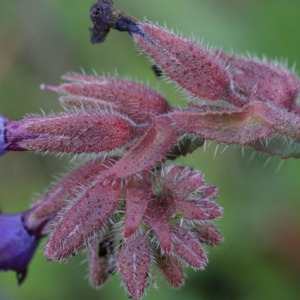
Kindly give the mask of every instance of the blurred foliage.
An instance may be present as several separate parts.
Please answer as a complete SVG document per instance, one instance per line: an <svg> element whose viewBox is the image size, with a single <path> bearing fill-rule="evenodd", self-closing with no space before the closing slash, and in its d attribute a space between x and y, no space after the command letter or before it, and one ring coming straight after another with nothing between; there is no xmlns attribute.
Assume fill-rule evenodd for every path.
<svg viewBox="0 0 300 300"><path fill-rule="evenodd" d="M196 272L189 270L185 286L178 291L168 288L158 273L159 290L150 287L145 299L190 299L300 299L300 218L299 183L300 161L287 159L281 167L281 161L277 158L268 159L265 155L257 154L253 159L252 150L230 147L225 152L223 146L218 147L212 143L206 150L200 149L192 155L185 158L180 162L199 168L205 175L207 181L218 186L220 190L218 201L225 209L223 218L216 223L226 239L218 248L208 249L210 261L206 271ZM173 104L183 104L181 92L175 92L173 86L157 79L151 71L149 61L137 53L128 34L112 32L103 45L91 45L89 41L89 9L93 1L55 0L49 1L16 0L0 2L0 109L2 114L12 119L21 118L24 114L40 112L40 108L47 112L58 110L57 95L38 89L41 83L58 84L61 75L68 71L85 71L89 73L125 75L148 82L159 89ZM120 0L115 2L117 7L121 8L141 19L145 17L150 20L174 29L178 29L186 36L194 36L212 45L238 53L253 53L259 57L265 56L282 60L287 59L290 66L300 62L299 14L300 1L216 0ZM0 300L77 299L128 299L117 277L112 278L101 290L93 290L86 279L87 267L84 256L80 255L63 264L46 262L41 252L43 243L31 264L28 277L21 287L17 286L15 274L11 272L0 272ZM25 210L36 192L41 193L53 178L53 174L63 172L71 160L67 157L60 159L54 155L44 156L27 153L9 153L0 159L0 208L7 213Z"/></svg>

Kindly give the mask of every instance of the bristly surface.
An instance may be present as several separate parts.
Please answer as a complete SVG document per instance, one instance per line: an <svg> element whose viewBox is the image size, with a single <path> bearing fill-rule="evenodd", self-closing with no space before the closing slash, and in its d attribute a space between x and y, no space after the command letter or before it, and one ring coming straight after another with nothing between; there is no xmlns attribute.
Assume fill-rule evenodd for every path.
<svg viewBox="0 0 300 300"><path fill-rule="evenodd" d="M110 29L126 31L131 35L136 46L153 61L157 75L165 75L195 101L186 108L172 107L168 100L155 90L145 85L128 80L110 77L81 75L72 73L66 74L63 78L69 81L58 86L43 85L44 89L60 93L60 103L66 108L65 112L49 115L32 115L19 120L10 120L0 116L0 156L9 151L31 151L91 155L95 156L59 180L46 193L35 200L28 211L12 216L0 214L0 232L4 238L0 239L0 270L13 270L17 272L20 283L24 280L29 262L41 237L49 235L44 252L48 261L61 261L87 248L88 254L90 283L96 287L103 285L111 275L118 273L130 297L137 299L143 298L153 272L159 270L171 286L177 288L184 284L184 265L200 270L204 269L208 261L205 246L215 246L222 242L222 235L212 222L222 216L222 208L215 202L218 192L215 186L207 184L199 171L173 164L176 158L187 155L211 140L226 144L248 145L259 151L284 157L300 157L300 110L297 101L300 91L300 82L293 72L278 64L266 61L230 55L218 49L209 49L201 44L184 38L148 21L141 22L125 13L114 8L111 0L100 0L91 7L90 15L94 26L91 30L93 44L103 42Z"/></svg>

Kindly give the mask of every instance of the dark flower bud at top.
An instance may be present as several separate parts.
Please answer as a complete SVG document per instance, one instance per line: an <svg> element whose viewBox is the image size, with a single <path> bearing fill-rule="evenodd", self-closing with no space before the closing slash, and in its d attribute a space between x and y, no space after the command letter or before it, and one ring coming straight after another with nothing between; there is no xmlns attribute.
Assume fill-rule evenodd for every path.
<svg viewBox="0 0 300 300"><path fill-rule="evenodd" d="M93 4L90 10L90 16L94 26L93 28L90 28L91 34L91 41L94 45L94 43L99 43L103 42L110 29L113 25L114 21L112 16L113 10L113 6L112 1L102 0L103 1L98 1L98 3Z"/></svg>
<svg viewBox="0 0 300 300"><path fill-rule="evenodd" d="M0 116L0 156L6 153L7 152L6 148L5 135L5 126L7 119L5 118L1 115Z"/></svg>
<svg viewBox="0 0 300 300"><path fill-rule="evenodd" d="M23 223L23 213L15 214L8 215L4 214L0 214L0 271L4 271L11 270L16 271L17 275L18 283L21 284L24 280L26 276L27 270L28 265L39 243L39 239L35 235L28 232Z"/></svg>
<svg viewBox="0 0 300 300"><path fill-rule="evenodd" d="M111 28L121 31L126 31L130 34L139 34L144 35L140 29L137 24L137 20L128 14L124 12L118 10L113 7L113 0L99 0L97 3L93 4L90 10L90 17L95 27L90 28L91 34L91 42L94 44L100 43L104 41Z"/></svg>

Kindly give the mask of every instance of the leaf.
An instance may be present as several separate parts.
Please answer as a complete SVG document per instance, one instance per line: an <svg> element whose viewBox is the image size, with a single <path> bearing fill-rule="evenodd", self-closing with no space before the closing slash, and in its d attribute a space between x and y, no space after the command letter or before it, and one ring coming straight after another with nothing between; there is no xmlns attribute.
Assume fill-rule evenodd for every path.
<svg viewBox="0 0 300 300"><path fill-rule="evenodd" d="M178 128L172 124L172 120L167 116L161 116L156 119L152 125L133 147L129 149L117 163L108 170L109 174L117 178L125 178L139 173L143 171L149 171L155 164L155 163L163 161L164 156L177 141L177 136L179 135Z"/></svg>
<svg viewBox="0 0 300 300"><path fill-rule="evenodd" d="M148 275L150 268L150 248L149 243L147 237L140 233L131 236L126 240L122 243L122 247L116 256L117 265L119 273L126 288L130 296L135 299L140 299L144 295L147 285L147 281Z"/></svg>
<svg viewBox="0 0 300 300"><path fill-rule="evenodd" d="M219 59L219 55L217 51L211 51L194 42L169 32L160 27L147 22L143 22L138 25L148 38L138 34L133 34L134 40L140 49L151 57L155 64L159 66L165 74L178 84L179 87L183 88L194 96L202 99L213 100L225 100L235 105L240 106L246 102L231 90L231 81L227 67L223 60Z"/></svg>
<svg viewBox="0 0 300 300"><path fill-rule="evenodd" d="M223 238L221 234L212 223L208 222L193 228L192 231L195 236L200 242L200 243L205 244L210 246L214 246L217 245L223 241Z"/></svg>
<svg viewBox="0 0 300 300"><path fill-rule="evenodd" d="M67 205L71 201L73 200L84 186L89 186L95 179L95 177L100 175L103 171L107 169L107 164L112 163L113 159L108 159L104 160L100 159L98 160L92 160L85 163L78 167L58 181L47 193L41 196L35 204L33 209L28 212L25 216L26 222L28 224L28 228L36 228L44 222L46 222L52 218Z"/></svg>
<svg viewBox="0 0 300 300"><path fill-rule="evenodd" d="M197 269L204 269L207 263L207 258L205 252L196 239L185 229L177 224L174 224L172 228L172 243L173 247L172 250L176 256L191 266Z"/></svg>
<svg viewBox="0 0 300 300"><path fill-rule="evenodd" d="M127 238L137 230L144 216L149 202L151 197L151 186L148 185L148 182L142 178L142 179L136 176L132 176L128 181L126 185L126 204L124 237Z"/></svg>
<svg viewBox="0 0 300 300"><path fill-rule="evenodd" d="M116 208L118 204L121 190L120 183L102 185L100 179L95 185L84 192L70 209L66 213L60 222L53 231L45 247L45 255L48 260L55 261L66 258L84 247L92 236L99 230Z"/></svg>
<svg viewBox="0 0 300 300"><path fill-rule="evenodd" d="M149 225L156 235L161 246L165 253L169 253L171 249L171 238L169 225L167 219L165 212L160 203L158 199L154 199L148 203L148 207L146 213L144 217L144 221Z"/></svg>
<svg viewBox="0 0 300 300"><path fill-rule="evenodd" d="M183 285L184 281L184 275L182 265L176 258L169 256L163 256L158 259L157 265L164 277L169 283L172 287L177 288L178 288Z"/></svg>
<svg viewBox="0 0 300 300"><path fill-rule="evenodd" d="M88 108L101 109L113 109L127 116L136 123L143 123L150 122L154 116L168 112L171 108L167 100L156 91L148 86L135 82L118 78L81 75L73 73L70 73L63 76L63 78L74 82L63 84L57 87L45 85L44 88L66 95L60 98L60 102L65 105L73 106L81 108L83 106Z"/></svg>
<svg viewBox="0 0 300 300"><path fill-rule="evenodd" d="M122 116L118 113L111 111L102 112L98 110L67 112L54 115L32 118L25 118L19 122L20 128L17 132L13 131L13 127L9 125L8 130L11 144L17 143L22 149L30 150L51 151L66 153L95 153L111 151L125 146L132 142L138 136L143 133L143 128L138 127L130 120L126 117Z"/></svg>

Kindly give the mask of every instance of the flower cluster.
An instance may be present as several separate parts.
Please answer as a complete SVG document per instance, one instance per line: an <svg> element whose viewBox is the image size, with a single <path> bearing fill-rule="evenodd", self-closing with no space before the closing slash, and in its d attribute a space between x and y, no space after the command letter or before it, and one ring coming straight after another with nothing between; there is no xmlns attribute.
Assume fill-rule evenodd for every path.
<svg viewBox="0 0 300 300"><path fill-rule="evenodd" d="M63 78L69 82L57 86L43 85L44 89L60 93L60 101L67 111L51 115L32 115L20 120L8 120L0 115L0 155L10 151L29 151L66 153L75 155L84 154L91 158L60 180L46 193L34 201L29 211L12 217L0 214L0 232L5 238L0 240L0 270L12 269L22 274L22 282L29 261L40 238L49 235L44 251L47 259L54 262L64 259L87 248L90 267L90 281L95 286L101 286L111 275L118 272L131 298L138 299L144 295L148 280L154 270L159 269L172 287L180 287L184 281L182 264L186 264L196 269L203 269L208 261L202 245L214 246L222 242L222 237L211 221L221 216L222 210L215 202L217 191L216 187L206 184L199 172L188 167L176 166L172 162L175 158L192 152L203 145L204 140L213 140L219 143L248 145L257 150L284 157L300 157L300 109L297 101L300 91L300 82L293 73L277 63L231 55L216 49L208 49L195 42L179 36L147 21L140 22L127 14L114 8L111 0L100 0L90 8L91 17L94 27L90 29L93 43L103 42L110 28L128 32L139 49L150 57L158 74L169 78L189 95L188 108L175 108L161 95L150 87L132 81L114 78L67 73Z"/></svg>
<svg viewBox="0 0 300 300"><path fill-rule="evenodd" d="M43 88L65 94L59 99L63 105L75 108L60 114L45 116L31 116L18 121L8 120L2 117L3 135L3 147L5 151L19 150L52 151L77 154L99 154L75 169L56 183L48 192L34 201L30 210L23 214L23 221L28 231L40 237L50 235L45 248L45 257L51 261L59 261L87 248L90 266L90 281L95 286L100 286L115 272L119 273L130 296L139 300L143 295L154 266L160 270L173 287L180 287L184 281L182 263L189 265L196 269L203 269L208 261L202 245L216 245L222 241L222 236L210 221L221 216L222 210L215 202L217 191L216 187L206 184L199 172L187 167L166 165L166 161L191 152L204 143L202 138L189 135L167 137L172 125L163 118L154 124L155 116L163 116L174 110L166 100L154 90L141 84L116 78L93 77L84 75L68 74L63 77L73 82L56 87L45 85ZM161 146L165 151L164 157L159 158ZM151 157L147 154L149 150L153 153ZM1 269L6 269L5 265L0 264ZM128 159L133 161L127 164Z"/></svg>

